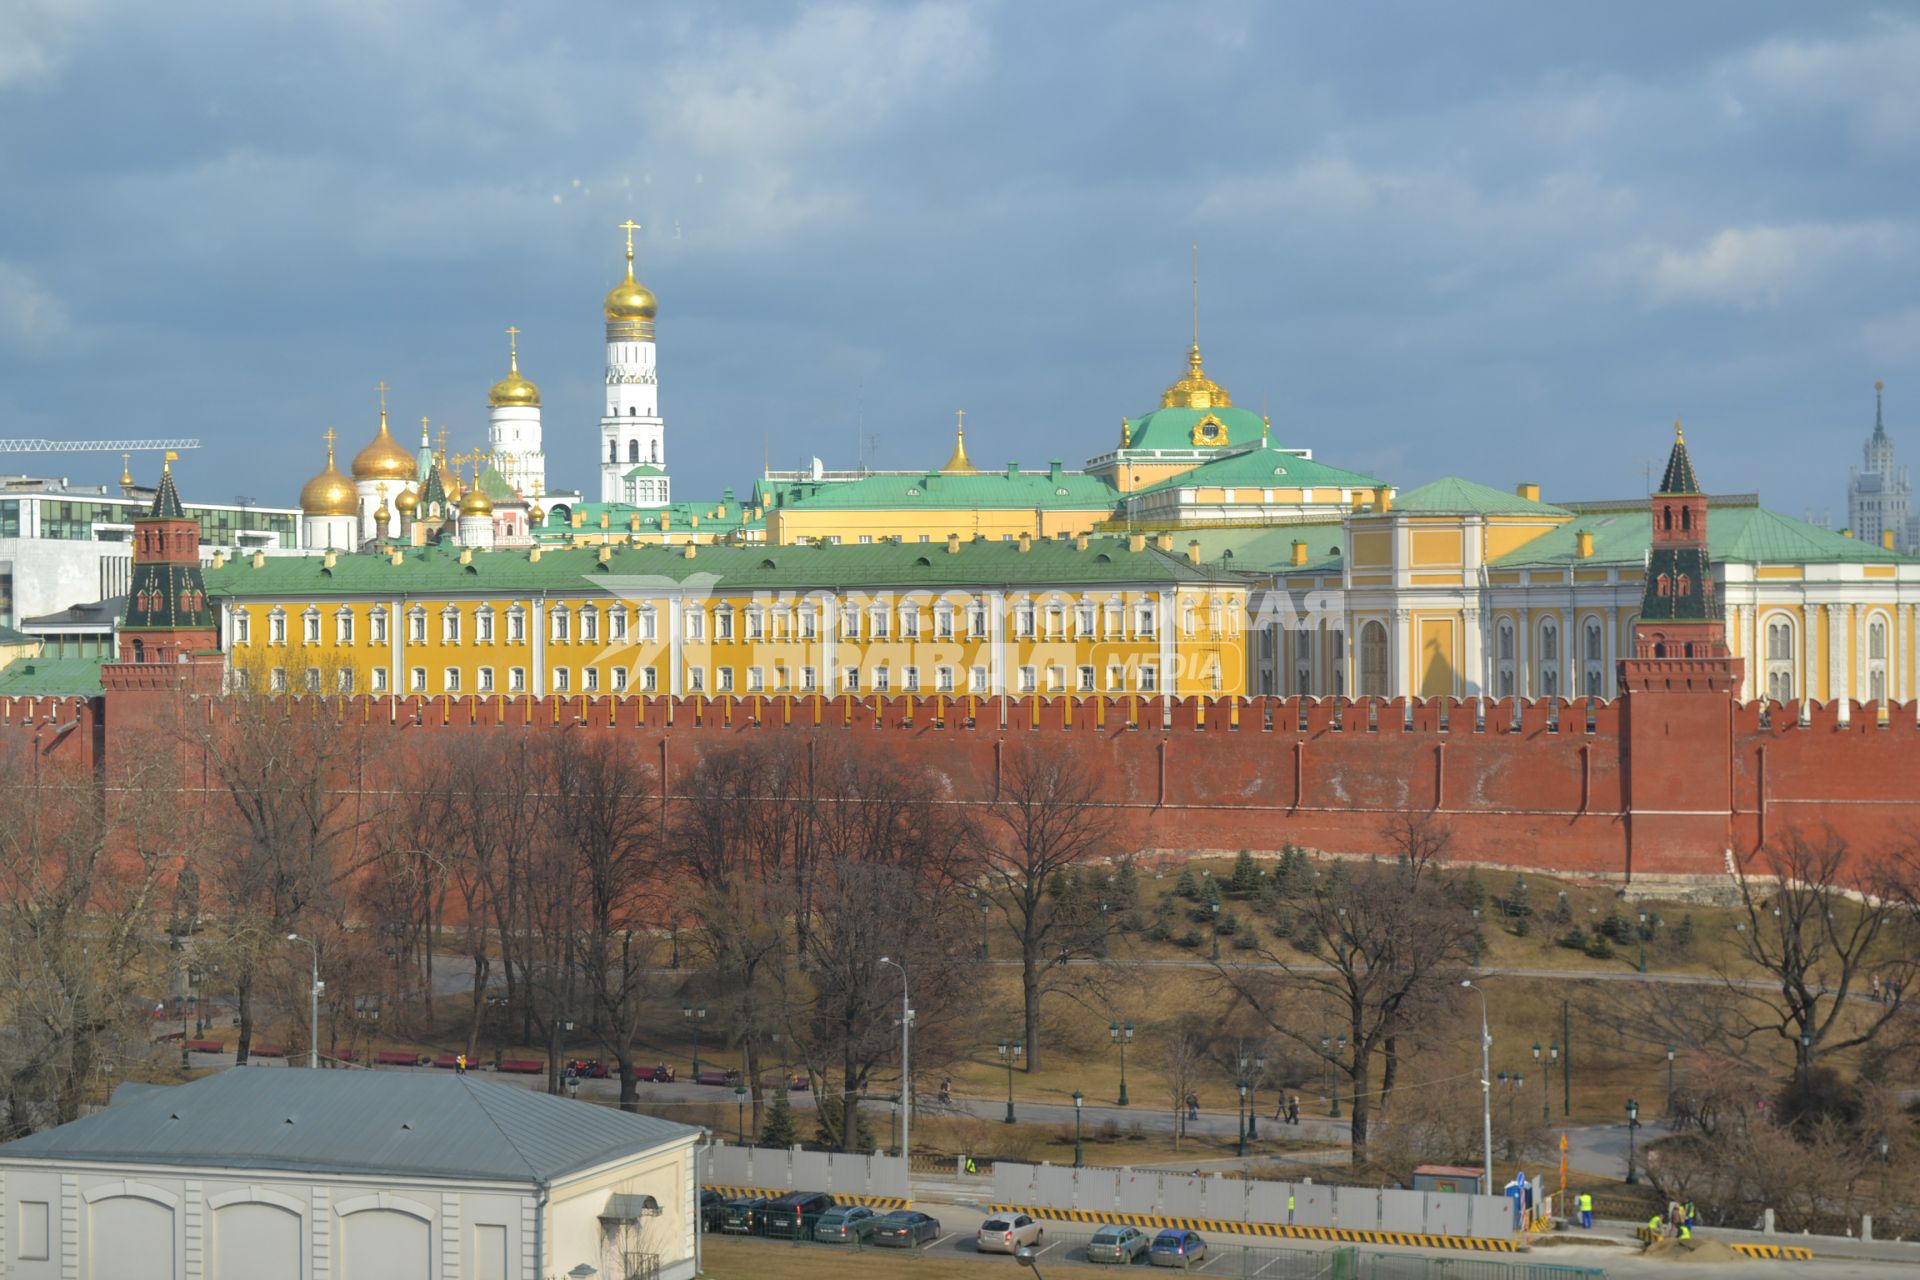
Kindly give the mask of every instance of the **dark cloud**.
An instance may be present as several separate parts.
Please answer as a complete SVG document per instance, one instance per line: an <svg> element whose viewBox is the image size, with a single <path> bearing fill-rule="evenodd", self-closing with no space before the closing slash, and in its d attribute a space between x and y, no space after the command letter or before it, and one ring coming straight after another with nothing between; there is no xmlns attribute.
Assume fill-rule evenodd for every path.
<svg viewBox="0 0 1920 1280"><path fill-rule="evenodd" d="M455 5L449 2L162 6L32 1L0 21L0 337L7 434L195 433L212 445L184 471L206 493L291 501L331 423L357 448L384 377L401 423L426 415L477 441L510 322L543 393L550 476L591 488L600 378L598 300L620 269L614 222L643 221L643 276L658 293L671 468L684 497L747 484L759 463L847 462L867 439L883 465L937 464L964 405L975 459L1088 457L1180 371L1187 334L1187 244L1200 241L1207 365L1244 405L1271 407L1279 439L1410 485L1452 471L1500 484L1538 478L1558 497L1632 493L1680 415L1711 486L1762 490L1781 508L1839 507L1845 471L1870 420L1870 382L1886 377L1896 432L1920 391L1920 313L1906 288L1919 247L1911 211L1920 138L1920 24L1899 13L1735 3L1578 10L1519 4L1283 6L1260 4Z"/></svg>

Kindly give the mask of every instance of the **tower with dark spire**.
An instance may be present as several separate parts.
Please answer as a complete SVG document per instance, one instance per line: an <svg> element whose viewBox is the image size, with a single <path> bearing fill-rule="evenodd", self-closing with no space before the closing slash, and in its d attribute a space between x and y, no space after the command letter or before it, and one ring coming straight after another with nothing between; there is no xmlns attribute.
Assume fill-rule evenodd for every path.
<svg viewBox="0 0 1920 1280"><path fill-rule="evenodd" d="M121 664L181 663L218 648L217 626L207 599L200 563L200 527L198 521L185 515L171 471L170 454L149 512L134 521L132 568L126 611L119 628L118 657Z"/></svg>
<svg viewBox="0 0 1920 1280"><path fill-rule="evenodd" d="M1851 470L1848 487L1848 529L1854 537L1871 544L1910 553L1920 532L1915 526L1911 480L1907 469L1897 464L1894 443L1884 425L1884 383L1876 381L1875 426L1863 448L1864 467Z"/></svg>
<svg viewBox="0 0 1920 1280"><path fill-rule="evenodd" d="M1708 502L1701 490L1679 422L1675 423L1675 438L1660 487L1651 497L1652 543L1646 571L1640 620L1635 629L1635 656L1641 658L1726 657L1725 627L1708 546Z"/></svg>

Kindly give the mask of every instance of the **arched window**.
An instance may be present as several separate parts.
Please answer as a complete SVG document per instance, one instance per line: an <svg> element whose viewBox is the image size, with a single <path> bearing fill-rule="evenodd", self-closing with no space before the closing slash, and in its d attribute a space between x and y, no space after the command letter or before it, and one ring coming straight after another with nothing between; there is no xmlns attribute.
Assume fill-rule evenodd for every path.
<svg viewBox="0 0 1920 1280"><path fill-rule="evenodd" d="M636 439L629 441L628 454L628 461L631 463L637 463L641 461L640 442Z"/></svg>
<svg viewBox="0 0 1920 1280"><path fill-rule="evenodd" d="M618 464L618 441L609 440L609 456L608 460L610 464Z"/></svg>
<svg viewBox="0 0 1920 1280"><path fill-rule="evenodd" d="M1671 593L1671 581L1665 573L1658 575L1656 582L1656 594L1660 597L1668 597Z"/></svg>
<svg viewBox="0 0 1920 1280"><path fill-rule="evenodd" d="M1673 508L1669 505L1663 509L1664 513L1664 526L1666 530L1672 530L1673 526Z"/></svg>
<svg viewBox="0 0 1920 1280"><path fill-rule="evenodd" d="M1883 617L1875 617L1868 623L1867 646L1867 695L1870 701L1883 702L1887 699L1888 642L1887 624Z"/></svg>
<svg viewBox="0 0 1920 1280"><path fill-rule="evenodd" d="M1364 623L1361 634L1360 675L1360 696L1389 696L1388 675L1388 638L1385 626L1377 620Z"/></svg>
<svg viewBox="0 0 1920 1280"><path fill-rule="evenodd" d="M1497 697L1512 697L1515 691L1515 628L1511 619L1501 618L1496 627L1496 659L1495 692Z"/></svg>
<svg viewBox="0 0 1920 1280"><path fill-rule="evenodd" d="M1794 696L1794 674L1796 641L1795 630L1790 620L1777 616L1768 621L1765 628L1765 678L1768 698L1778 701L1790 701Z"/></svg>
<svg viewBox="0 0 1920 1280"><path fill-rule="evenodd" d="M1542 622L1539 633L1539 694L1548 697L1559 696L1561 691L1560 674L1560 640L1557 623L1550 619Z"/></svg>
<svg viewBox="0 0 1920 1280"><path fill-rule="evenodd" d="M1691 508L1683 506L1681 510L1681 527L1683 531L1691 531Z"/></svg>
<svg viewBox="0 0 1920 1280"><path fill-rule="evenodd" d="M1604 642L1603 624L1599 618L1589 616L1583 624L1584 639L1583 648L1583 691L1587 696L1602 697L1606 696L1605 681Z"/></svg>
<svg viewBox="0 0 1920 1280"><path fill-rule="evenodd" d="M1691 596L1692 591L1692 585L1690 576L1686 574L1679 574L1677 580L1677 595L1681 597Z"/></svg>

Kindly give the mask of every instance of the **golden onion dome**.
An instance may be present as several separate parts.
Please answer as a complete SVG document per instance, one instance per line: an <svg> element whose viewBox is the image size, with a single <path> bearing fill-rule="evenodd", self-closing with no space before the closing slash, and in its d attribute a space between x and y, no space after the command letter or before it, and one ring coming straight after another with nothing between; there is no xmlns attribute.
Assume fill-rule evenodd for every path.
<svg viewBox="0 0 1920 1280"><path fill-rule="evenodd" d="M352 474L357 481L409 481L415 477L417 466L414 456L390 435L385 408L381 412L379 430L374 440L356 455L351 466Z"/></svg>
<svg viewBox="0 0 1920 1280"><path fill-rule="evenodd" d="M511 327L507 331L510 337L510 369L507 376L493 385L488 396L491 407L540 407L538 387L519 373L517 362L517 328Z"/></svg>
<svg viewBox="0 0 1920 1280"><path fill-rule="evenodd" d="M635 279L631 257L629 256L625 278L607 294L603 306L605 318L608 322L650 320L656 318L657 302L654 293Z"/></svg>
<svg viewBox="0 0 1920 1280"><path fill-rule="evenodd" d="M358 497L352 481L337 469L334 458L333 445L334 434L330 428L327 434L327 461L325 469L307 482L301 489L299 499L302 512L308 516L353 516L357 513Z"/></svg>
<svg viewBox="0 0 1920 1280"><path fill-rule="evenodd" d="M379 500L373 516L376 523L383 526L389 523L391 519L391 512L387 504L387 490L383 484L378 490Z"/></svg>
<svg viewBox="0 0 1920 1280"><path fill-rule="evenodd" d="M477 487L468 490L459 503L459 514L464 517L492 516L493 505L489 498Z"/></svg>
<svg viewBox="0 0 1920 1280"><path fill-rule="evenodd" d="M1163 408L1214 409L1232 407L1231 397L1226 390L1207 376L1203 369L1200 349L1196 341L1190 349L1188 374L1174 383L1163 395L1161 404Z"/></svg>
<svg viewBox="0 0 1920 1280"><path fill-rule="evenodd" d="M410 488L402 490L395 500L395 508L403 517L412 518L417 512L420 500L415 491Z"/></svg>

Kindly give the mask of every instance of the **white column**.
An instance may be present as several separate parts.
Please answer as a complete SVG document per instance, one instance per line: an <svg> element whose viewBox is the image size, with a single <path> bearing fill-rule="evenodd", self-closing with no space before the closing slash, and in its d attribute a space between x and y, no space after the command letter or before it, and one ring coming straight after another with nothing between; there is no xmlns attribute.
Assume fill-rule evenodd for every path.
<svg viewBox="0 0 1920 1280"><path fill-rule="evenodd" d="M1159 646L1160 690L1170 697L1178 696L1189 691L1176 688L1175 628L1178 623L1174 594L1164 590L1158 594L1156 606L1159 620Z"/></svg>
<svg viewBox="0 0 1920 1280"><path fill-rule="evenodd" d="M1005 620L1006 598L1003 592L991 591L986 594L987 614L987 645L990 658L990 666L988 694L1003 695L1007 692L1005 641ZM1126 611L1123 604L1122 625L1124 631L1126 620Z"/></svg>
<svg viewBox="0 0 1920 1280"><path fill-rule="evenodd" d="M1818 668L1816 658L1820 628L1820 610L1818 606L1808 605L1804 609L1805 626L1804 651L1798 664L1800 668L1797 674L1797 688L1803 701L1813 701L1815 692L1812 685L1812 676Z"/></svg>
<svg viewBox="0 0 1920 1280"><path fill-rule="evenodd" d="M540 696L548 692L546 676L546 617L543 598L536 596L529 601L529 622L532 654L529 676L529 694Z"/></svg>
<svg viewBox="0 0 1920 1280"><path fill-rule="evenodd" d="M1531 610L1523 606L1516 609L1515 630L1515 700L1531 696Z"/></svg>
<svg viewBox="0 0 1920 1280"><path fill-rule="evenodd" d="M672 696L682 696L684 690L682 637L683 631L683 602L679 595L667 597L666 606L662 613L667 633L668 661L667 693Z"/></svg>
<svg viewBox="0 0 1920 1280"><path fill-rule="evenodd" d="M1470 604L1463 610L1462 639L1458 687L1463 698L1478 697L1485 686L1486 647L1483 632L1483 614L1476 604Z"/></svg>
<svg viewBox="0 0 1920 1280"><path fill-rule="evenodd" d="M388 629L391 665L388 675L388 694L398 694L406 692L405 666L405 632L404 599L396 597L385 602L388 616Z"/></svg>
<svg viewBox="0 0 1920 1280"><path fill-rule="evenodd" d="M1829 686L1835 697L1844 700L1852 697L1849 676L1848 650L1851 642L1848 619L1844 605L1828 604L1825 609L1828 632Z"/></svg>

